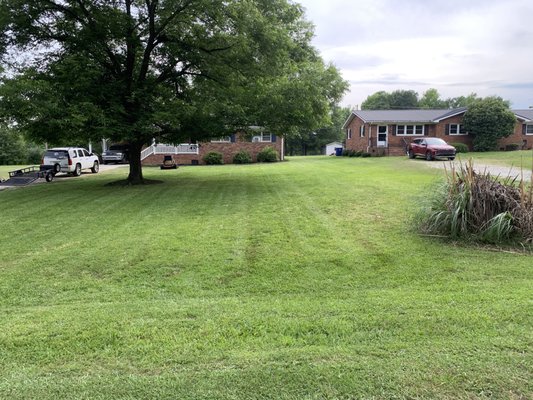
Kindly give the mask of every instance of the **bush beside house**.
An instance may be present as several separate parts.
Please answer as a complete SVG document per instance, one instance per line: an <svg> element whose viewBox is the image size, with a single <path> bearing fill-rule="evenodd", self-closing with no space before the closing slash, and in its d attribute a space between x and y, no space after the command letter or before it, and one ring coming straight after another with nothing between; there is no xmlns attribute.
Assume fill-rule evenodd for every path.
<svg viewBox="0 0 533 400"><path fill-rule="evenodd" d="M215 152L209 152L203 157L203 161L208 165L221 165L224 163L223 160L223 156L221 153Z"/></svg>
<svg viewBox="0 0 533 400"><path fill-rule="evenodd" d="M257 161L260 162L274 162L278 161L277 152L272 147L268 146L269 147L266 147L258 153L257 157Z"/></svg>

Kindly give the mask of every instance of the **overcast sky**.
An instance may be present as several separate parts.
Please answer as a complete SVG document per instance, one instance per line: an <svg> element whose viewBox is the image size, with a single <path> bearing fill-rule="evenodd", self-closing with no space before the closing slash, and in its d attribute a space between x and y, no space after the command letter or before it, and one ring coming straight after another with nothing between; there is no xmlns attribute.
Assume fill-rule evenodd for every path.
<svg viewBox="0 0 533 400"><path fill-rule="evenodd" d="M475 92L480 96L497 95L511 101L513 109L523 109L533 105L533 0L329 0L295 0L305 7L307 19L314 23L316 36L314 42L325 60L337 66L346 80L350 82L350 92L346 94L342 104L356 107L369 95L380 90L391 91L399 89L414 90L421 94L429 88L436 88L443 98L465 95Z"/></svg>

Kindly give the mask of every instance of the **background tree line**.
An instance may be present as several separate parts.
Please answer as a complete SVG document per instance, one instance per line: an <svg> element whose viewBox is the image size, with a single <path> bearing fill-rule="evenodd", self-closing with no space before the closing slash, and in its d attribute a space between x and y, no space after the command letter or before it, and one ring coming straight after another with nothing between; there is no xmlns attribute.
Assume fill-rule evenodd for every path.
<svg viewBox="0 0 533 400"><path fill-rule="evenodd" d="M337 141L342 143L345 138L345 131L341 128L351 113L351 107L342 107L335 105L331 107L329 114L329 123L318 129L312 131L306 130L298 132L285 138L286 155L318 155L323 153L326 144Z"/></svg>
<svg viewBox="0 0 533 400"><path fill-rule="evenodd" d="M0 124L0 165L16 165L39 164L44 150L44 146L36 144L26 139L20 131L12 127L11 128L4 124Z"/></svg>
<svg viewBox="0 0 533 400"><path fill-rule="evenodd" d="M430 88L420 96L415 90L396 90L391 92L379 91L374 93L366 98L361 105L361 110L397 109L443 109L464 107L468 107L481 98L476 93L472 93L466 96L452 97L444 99L440 97L438 90L434 88ZM510 102L505 101L508 107Z"/></svg>

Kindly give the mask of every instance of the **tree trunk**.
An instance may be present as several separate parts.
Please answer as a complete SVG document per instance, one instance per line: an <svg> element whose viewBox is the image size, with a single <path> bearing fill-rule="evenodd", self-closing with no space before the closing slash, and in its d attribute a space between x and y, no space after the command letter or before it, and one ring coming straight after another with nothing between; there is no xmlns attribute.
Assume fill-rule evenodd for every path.
<svg viewBox="0 0 533 400"><path fill-rule="evenodd" d="M129 173L127 180L130 185L136 185L143 184L144 182L142 171L141 156L142 144L136 143L132 143L130 148L129 161L130 168Z"/></svg>

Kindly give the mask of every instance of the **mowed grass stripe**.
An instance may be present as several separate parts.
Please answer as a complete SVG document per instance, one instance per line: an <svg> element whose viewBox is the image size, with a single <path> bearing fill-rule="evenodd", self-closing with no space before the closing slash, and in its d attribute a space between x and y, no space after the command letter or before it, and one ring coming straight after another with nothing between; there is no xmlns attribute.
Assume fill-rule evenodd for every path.
<svg viewBox="0 0 533 400"><path fill-rule="evenodd" d="M172 172L146 168L145 176L165 183L139 188L111 188L103 184L123 177L124 171L102 174L95 179L68 181L72 199L84 199L67 213L41 215L30 211L7 209L10 222L19 215L33 220L35 253L24 242L5 235L0 276L0 398L369 398L443 398L526 397L533 392L531 385L532 316L530 312L532 271L530 256L492 252L420 237L410 230L409 219L418 195L429 188L440 172L413 169L412 164L398 159L357 159L316 157L294 158L282 164L185 168ZM67 186L62 183L0 193L0 201L56 201ZM48 244L46 234L55 223L76 240ZM76 220L98 234L87 239L76 231ZM16 233L18 228L10 223L7 229Z"/></svg>

